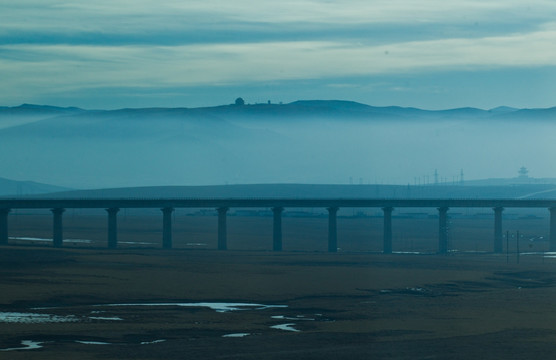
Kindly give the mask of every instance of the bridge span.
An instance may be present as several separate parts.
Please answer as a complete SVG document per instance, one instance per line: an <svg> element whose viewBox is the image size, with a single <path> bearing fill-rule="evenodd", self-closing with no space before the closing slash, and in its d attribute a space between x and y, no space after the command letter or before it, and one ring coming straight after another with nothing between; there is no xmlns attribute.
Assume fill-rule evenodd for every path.
<svg viewBox="0 0 556 360"><path fill-rule="evenodd" d="M172 212L177 208L215 208L218 214L218 250L227 250L227 230L226 225L227 213L230 208L270 208L273 213L273 250L278 251L282 250L282 213L285 208L326 208L328 212L328 251L337 252L337 213L340 208L382 208L384 216L383 241L383 253L392 253L392 213L395 208L436 208L439 216L438 233L438 252L444 254L448 252L448 211L452 208L492 208L494 215L493 251L500 254L503 248L502 215L505 208L547 208L550 213L550 226L549 245L550 251L556 251L556 200L530 199L525 200L515 199L356 199L260 198L238 198L224 199L220 198L162 199L115 198L105 199L63 199L23 198L11 199L0 199L0 245L8 245L8 217L11 209L50 209L53 215L53 247L61 247L63 243L63 214L66 209L91 209L95 208L106 209L108 217L108 248L116 248L118 244L117 229L117 214L121 208L161 208L163 218L162 247L168 249L172 248Z"/></svg>

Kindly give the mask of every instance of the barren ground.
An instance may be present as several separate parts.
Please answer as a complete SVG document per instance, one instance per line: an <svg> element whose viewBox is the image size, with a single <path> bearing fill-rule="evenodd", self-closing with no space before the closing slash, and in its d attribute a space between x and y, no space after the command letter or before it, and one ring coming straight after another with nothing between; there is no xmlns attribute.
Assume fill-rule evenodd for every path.
<svg viewBox="0 0 556 360"><path fill-rule="evenodd" d="M463 251L444 255L377 254L381 247L381 219L338 219L340 253L326 254L326 219L284 219L284 252L270 252L272 220L267 218L229 218L229 251L216 251L216 218L176 216L174 228L175 250L161 250L158 245L124 245L116 250L103 249L106 233L106 216L65 216L65 237L97 240L91 244L68 243L62 250L28 242L11 241L12 245L0 248L0 312L39 313L72 318L75 322L23 323L0 322L0 349L21 347L22 340L42 342L40 349L0 352L0 359L378 359L511 359L550 358L556 350L556 259L544 257L542 253L521 256L518 264L514 246L509 260L505 254L471 253L466 251L489 251L492 247L492 220L453 220L451 246ZM394 219L394 250L434 251L436 244L436 219L398 221ZM160 242L161 219L157 216L120 216L120 241ZM52 219L46 215L10 215L10 236L49 237ZM199 302L251 303L286 306L223 312L218 312L206 307L183 307L175 304ZM519 227L524 234L546 234L546 220L515 221L511 229ZM523 240L520 248L529 251L546 251L547 243ZM272 328L289 323L297 332ZM241 337L223 337L239 333L248 335ZM105 306L124 303L136 305L130 306ZM138 305L164 303L161 307Z"/></svg>

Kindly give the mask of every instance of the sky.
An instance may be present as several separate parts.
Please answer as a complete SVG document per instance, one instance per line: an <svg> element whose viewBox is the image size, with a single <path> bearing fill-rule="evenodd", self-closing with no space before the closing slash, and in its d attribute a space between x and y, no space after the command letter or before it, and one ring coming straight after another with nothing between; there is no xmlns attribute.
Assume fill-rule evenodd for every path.
<svg viewBox="0 0 556 360"><path fill-rule="evenodd" d="M0 5L0 106L15 106L26 103L81 107L88 109L111 109L129 107L195 107L228 104L241 95L247 103L268 102L289 102L302 99L343 99L378 106L398 105L432 109L444 109L469 106L488 109L503 105L522 108L552 107L556 105L556 2L551 0L482 0L478 1L446 0L288 0L276 1L226 0L180 1L116 0L73 1L44 0L1 0Z"/></svg>

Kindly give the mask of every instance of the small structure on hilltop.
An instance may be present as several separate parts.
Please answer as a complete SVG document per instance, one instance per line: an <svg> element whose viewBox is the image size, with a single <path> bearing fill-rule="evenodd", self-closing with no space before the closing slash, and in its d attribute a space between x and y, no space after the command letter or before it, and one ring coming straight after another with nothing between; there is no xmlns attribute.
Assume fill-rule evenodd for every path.
<svg viewBox="0 0 556 360"><path fill-rule="evenodd" d="M528 177L528 172L529 172L527 168L523 166L519 169L518 174L520 179L527 179Z"/></svg>

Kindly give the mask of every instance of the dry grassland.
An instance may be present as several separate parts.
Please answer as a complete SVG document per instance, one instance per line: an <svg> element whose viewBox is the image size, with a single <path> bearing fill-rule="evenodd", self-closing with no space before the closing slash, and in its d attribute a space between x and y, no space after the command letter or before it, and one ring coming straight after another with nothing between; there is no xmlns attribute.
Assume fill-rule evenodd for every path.
<svg viewBox="0 0 556 360"><path fill-rule="evenodd" d="M119 214L119 241L152 242L156 245L124 245L116 250L102 249L106 242L106 216L102 215L64 214L65 238L97 240L92 244L68 244L64 249L16 244L0 248L0 311L72 316L77 322L23 323L0 323L0 349L20 347L22 339L43 342L41 349L0 352L0 359L398 359L511 359L550 358L556 349L556 260L538 254L521 256L518 265L516 254L468 253L464 251L490 251L492 247L492 220L451 220L451 245L462 251L448 255L381 255L382 218L343 218L338 220L339 253L325 253L327 224L325 218L284 218L284 252L269 252L272 245L272 219L229 217L229 251L216 251L216 218L187 216L178 212L174 218L174 250L160 250L161 216ZM394 250L436 251L437 219L394 219ZM49 237L52 217L46 214L10 215L10 236ZM110 304L194 303L198 302L236 302L288 306L272 308L219 312L203 307L158 306L95 306ZM548 227L545 219L505 221L505 226L519 227L524 234L545 234ZM546 250L546 242L531 242L524 238L520 247L537 251ZM271 328L288 323L299 332ZM239 333L250 334L244 337L222 337Z"/></svg>

